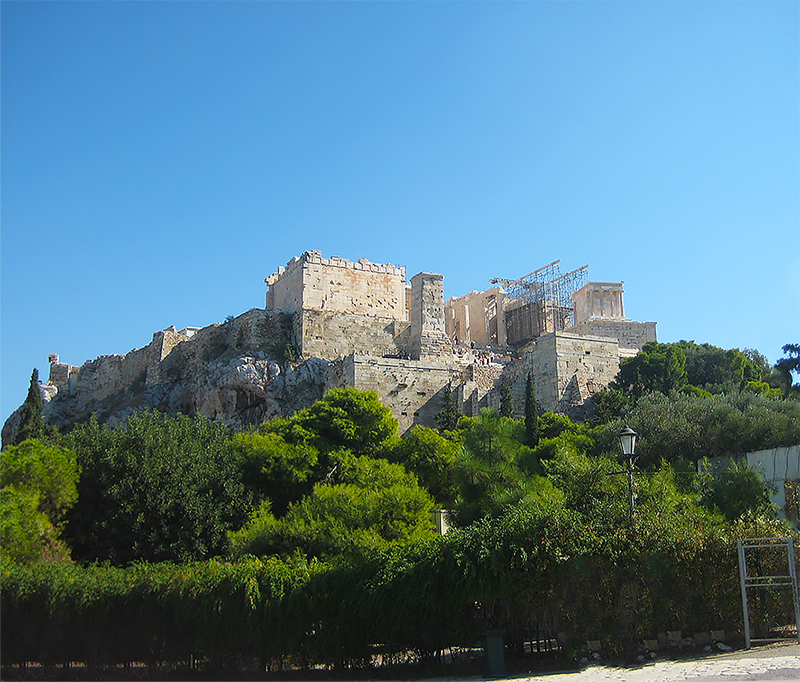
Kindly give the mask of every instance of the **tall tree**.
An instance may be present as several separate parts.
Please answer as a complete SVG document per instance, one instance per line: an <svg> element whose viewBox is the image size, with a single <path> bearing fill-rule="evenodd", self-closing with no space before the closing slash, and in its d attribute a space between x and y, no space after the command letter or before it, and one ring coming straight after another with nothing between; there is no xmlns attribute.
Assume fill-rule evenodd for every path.
<svg viewBox="0 0 800 682"><path fill-rule="evenodd" d="M437 426L440 431L452 431L456 429L461 415L458 406L456 397L453 392L450 384L447 384L442 390L442 399L441 406L435 417Z"/></svg>
<svg viewBox="0 0 800 682"><path fill-rule="evenodd" d="M782 349L786 357L779 359L775 366L776 370L781 374L785 384L785 395L789 396L793 394L796 396L800 395L800 383L792 383L792 373L800 375L800 344L785 344Z"/></svg>
<svg viewBox="0 0 800 682"><path fill-rule="evenodd" d="M513 403L510 387L507 381L503 381L500 385L499 389L500 395L500 412L501 416L511 418L514 416Z"/></svg>
<svg viewBox="0 0 800 682"><path fill-rule="evenodd" d="M525 403L525 412L524 416L526 445L532 448L536 447L539 443L541 433L539 419L539 407L535 395L535 385L532 372L529 372L526 380Z"/></svg>
<svg viewBox="0 0 800 682"><path fill-rule="evenodd" d="M679 344L663 344L656 342L647 342L635 357L621 359L620 370L610 388L621 390L627 395L635 399L652 392L668 393L673 390L679 390L687 383L686 364L686 355Z"/></svg>
<svg viewBox="0 0 800 682"><path fill-rule="evenodd" d="M13 444L18 445L28 439L35 438L40 439L49 434L42 415L43 411L43 403L39 387L38 370L34 368L32 372L28 393L21 409L20 423Z"/></svg>

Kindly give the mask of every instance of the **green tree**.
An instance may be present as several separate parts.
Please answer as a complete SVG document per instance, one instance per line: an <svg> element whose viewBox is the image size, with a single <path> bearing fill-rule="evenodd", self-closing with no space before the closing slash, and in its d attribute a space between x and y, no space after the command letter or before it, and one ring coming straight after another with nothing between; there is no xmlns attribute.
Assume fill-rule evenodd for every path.
<svg viewBox="0 0 800 682"><path fill-rule="evenodd" d="M416 476L420 483L439 505L448 505L453 502L457 494L457 489L453 480L452 468L456 461L459 444L441 436L436 430L418 425L413 427L408 435L399 440L396 446L386 454L388 460L402 465L410 472Z"/></svg>
<svg viewBox="0 0 800 682"><path fill-rule="evenodd" d="M524 422L525 426L525 442L529 447L534 448L538 445L540 437L540 426L539 407L535 395L535 385L532 372L529 372L526 380Z"/></svg>
<svg viewBox="0 0 800 682"><path fill-rule="evenodd" d="M303 442L312 444L322 452L345 448L357 454L375 455L393 444L397 436L398 424L389 409L382 405L377 394L372 391L362 391L352 388L338 388L328 391L322 399L296 413L291 418L274 420L263 424L260 431L277 433L290 443L299 444Z"/></svg>
<svg viewBox="0 0 800 682"><path fill-rule="evenodd" d="M451 384L446 384L441 391L441 406L435 417L437 428L441 431L453 431L458 427L458 423L461 416L456 397L452 390Z"/></svg>
<svg viewBox="0 0 800 682"><path fill-rule="evenodd" d="M79 469L75 452L65 448L31 439L14 446L7 447L0 455L0 537L4 556L26 563L39 560L45 557L66 558L70 553L59 540L62 519L66 511L75 504L77 497L77 481L79 477Z"/></svg>
<svg viewBox="0 0 800 682"><path fill-rule="evenodd" d="M513 401L510 387L507 381L502 381L499 388L500 398L500 413L502 417L513 418L514 414Z"/></svg>
<svg viewBox="0 0 800 682"><path fill-rule="evenodd" d="M43 439L54 435L53 429L46 425L43 419L43 403L39 387L38 370L33 368L28 392L25 400L21 408L20 422L13 442L15 446L29 439Z"/></svg>
<svg viewBox="0 0 800 682"><path fill-rule="evenodd" d="M638 433L637 456L640 465L655 468L663 458L672 464L683 459L696 463L704 457L715 457L756 451L768 448L800 443L800 402L743 391L706 397L684 394L663 395L657 392L641 398L626 416L626 423ZM610 422L597 437L612 443L622 425L621 421Z"/></svg>
<svg viewBox="0 0 800 682"><path fill-rule="evenodd" d="M793 383L792 374L800 375L800 344L787 344L782 347L785 357L779 359L775 366L775 368L782 380L784 388L784 392L786 396L800 396L800 383Z"/></svg>
<svg viewBox="0 0 800 682"><path fill-rule="evenodd" d="M538 463L532 455L530 448L523 444L524 424L501 416L495 408L484 408L477 417L465 419L464 441L452 473L460 490L453 517L454 525L465 526L487 516L496 516L512 505L548 498L551 492L551 485L539 475Z"/></svg>
<svg viewBox="0 0 800 682"><path fill-rule="evenodd" d="M775 508L770 501L771 487L746 461L725 462L714 466L706 459L703 473L699 478L699 483L702 504L711 509L718 509L729 521L733 521L748 513L775 518Z"/></svg>
<svg viewBox="0 0 800 682"><path fill-rule="evenodd" d="M686 374L686 358L683 350L678 344L661 344L657 342L648 342L643 347L640 353L633 357L621 359L619 373L610 386L635 399L652 392L668 393L680 389L687 383Z"/></svg>
<svg viewBox="0 0 800 682"><path fill-rule="evenodd" d="M617 419L621 418L625 409L630 403L629 399L620 389L609 389L596 393L592 398L592 424L604 424Z"/></svg>
<svg viewBox="0 0 800 682"><path fill-rule="evenodd" d="M202 418L170 417L162 413L149 411L133 415L123 424L116 427L100 426L94 418L88 423L75 427L66 440L76 451L83 471L78 486L79 500L69 513L65 538L72 548L74 557L81 561L108 560L117 566L136 560L159 561L188 561L223 554L227 548L227 531L243 524L252 508L251 497L243 485L239 459L231 452L225 427Z"/></svg>
<svg viewBox="0 0 800 682"><path fill-rule="evenodd" d="M317 483L310 494L291 504L286 515L277 520L271 513L268 504L261 507L241 530L231 533L231 547L235 557L246 554L291 556L297 552L324 560L345 559L358 561L393 546L414 543L434 537L430 514L433 504L431 498L401 466L365 456L346 455L340 460L336 483Z"/></svg>
<svg viewBox="0 0 800 682"><path fill-rule="evenodd" d="M300 499L311 491L315 482L322 476L319 466L319 454L316 448L308 442L288 443L280 434L268 432L264 433L252 432L234 434L231 444L232 449L239 459L244 484L258 502L268 499L273 512L279 516L283 515L291 503Z"/></svg>
<svg viewBox="0 0 800 682"><path fill-rule="evenodd" d="M690 341L681 341L675 344L682 349L686 358L686 378L688 384L714 394L738 390L744 387L747 382L760 382L764 376L764 367L765 359L754 351L741 351L737 348L726 350L706 343L698 345Z"/></svg>

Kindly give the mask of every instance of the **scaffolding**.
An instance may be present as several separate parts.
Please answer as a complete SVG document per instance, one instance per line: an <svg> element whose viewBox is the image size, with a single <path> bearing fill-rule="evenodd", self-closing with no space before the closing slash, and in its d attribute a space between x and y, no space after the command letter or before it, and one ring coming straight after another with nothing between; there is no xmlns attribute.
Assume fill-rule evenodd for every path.
<svg viewBox="0 0 800 682"><path fill-rule="evenodd" d="M560 259L545 266L514 280L496 278L489 280L493 284L499 284L504 287L512 314L509 318L510 338L519 343L532 339L546 332L561 330L574 324L574 311L572 295L587 282L588 264L563 275L560 271ZM513 300L522 302L514 305Z"/></svg>

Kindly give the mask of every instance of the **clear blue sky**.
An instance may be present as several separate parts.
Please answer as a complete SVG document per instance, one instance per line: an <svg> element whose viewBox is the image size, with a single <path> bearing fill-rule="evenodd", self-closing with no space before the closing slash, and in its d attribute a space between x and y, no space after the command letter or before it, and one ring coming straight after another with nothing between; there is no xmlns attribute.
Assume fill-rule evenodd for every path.
<svg viewBox="0 0 800 682"><path fill-rule="evenodd" d="M633 319L658 322L659 341L689 339L729 348L756 348L774 362L787 342L800 343L800 3L789 2L3 2L1 12L2 310L2 421L24 400L32 367L46 380L50 352L73 364L147 345L153 332L170 326L204 326L264 305L264 278L304 250L406 266L408 278L422 270L443 273L446 297L488 288L490 277L516 278L559 258L563 273L588 263L590 281L625 281L626 313Z"/></svg>

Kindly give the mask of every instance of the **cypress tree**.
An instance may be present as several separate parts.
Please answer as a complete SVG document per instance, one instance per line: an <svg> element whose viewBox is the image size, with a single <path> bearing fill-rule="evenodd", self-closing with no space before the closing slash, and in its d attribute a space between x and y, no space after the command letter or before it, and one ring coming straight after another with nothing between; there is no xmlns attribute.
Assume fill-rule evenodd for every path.
<svg viewBox="0 0 800 682"><path fill-rule="evenodd" d="M27 396L22 406L20 422L13 444L17 445L28 439L35 438L41 439L49 433L42 416L43 408L43 403L39 389L38 370L34 368L31 377L30 384Z"/></svg>
<svg viewBox="0 0 800 682"><path fill-rule="evenodd" d="M442 389L442 405L435 418L438 429L442 431L453 430L457 428L459 418L461 417L456 398L449 383Z"/></svg>
<svg viewBox="0 0 800 682"><path fill-rule="evenodd" d="M525 412L524 416L526 439L526 444L532 448L538 445L540 438L539 407L535 397L535 386L532 372L529 372L526 380L525 403Z"/></svg>
<svg viewBox="0 0 800 682"><path fill-rule="evenodd" d="M504 417L513 418L514 413L513 408L513 402L510 388L507 382L503 381L500 385L499 389L500 393L500 415Z"/></svg>

